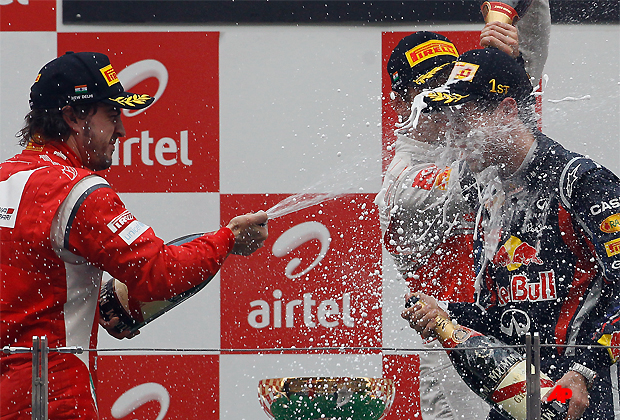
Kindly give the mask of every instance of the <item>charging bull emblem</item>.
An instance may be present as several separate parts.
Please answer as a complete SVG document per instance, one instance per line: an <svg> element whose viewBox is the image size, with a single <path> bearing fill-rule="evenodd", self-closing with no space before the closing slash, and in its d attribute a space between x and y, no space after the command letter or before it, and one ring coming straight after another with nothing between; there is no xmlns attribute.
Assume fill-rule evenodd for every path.
<svg viewBox="0 0 620 420"><path fill-rule="evenodd" d="M543 262L537 255L539 251L534 247L516 237L512 236L506 242L498 251L492 261L495 266L507 267L509 271L517 270L523 264L528 265L534 263L542 266Z"/></svg>

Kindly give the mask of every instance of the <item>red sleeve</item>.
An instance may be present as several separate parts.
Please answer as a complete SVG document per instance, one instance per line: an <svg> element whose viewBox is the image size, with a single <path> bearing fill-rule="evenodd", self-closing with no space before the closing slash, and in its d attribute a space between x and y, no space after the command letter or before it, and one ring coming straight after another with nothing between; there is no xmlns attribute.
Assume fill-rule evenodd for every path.
<svg viewBox="0 0 620 420"><path fill-rule="evenodd" d="M136 219L127 209L116 193L110 188L99 188L90 193L79 206L69 226L69 249L126 284L132 297L141 301L161 300L168 299L198 284L217 273L234 244L235 239L231 230L225 227L215 232L206 234L180 246L168 246L156 236L153 230Z"/></svg>

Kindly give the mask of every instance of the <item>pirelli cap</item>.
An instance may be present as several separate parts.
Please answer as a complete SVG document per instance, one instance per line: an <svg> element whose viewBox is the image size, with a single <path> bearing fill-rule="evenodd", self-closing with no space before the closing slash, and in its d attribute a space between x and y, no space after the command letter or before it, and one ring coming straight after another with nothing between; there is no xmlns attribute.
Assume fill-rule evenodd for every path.
<svg viewBox="0 0 620 420"><path fill-rule="evenodd" d="M441 106L456 106L474 100L482 100L486 102L498 103L508 97L514 98L519 105L526 105L535 100L531 94L533 89L528 75L523 66L507 54L495 48L486 48L466 52L459 57L455 64L447 82L441 87L425 93L424 101L431 108Z"/></svg>
<svg viewBox="0 0 620 420"><path fill-rule="evenodd" d="M390 77L393 91L402 91L412 84L423 87L441 70L448 67L455 61L459 54L453 43L443 35L425 31L419 31L403 38L393 50L387 65L387 71Z"/></svg>
<svg viewBox="0 0 620 420"><path fill-rule="evenodd" d="M30 109L48 109L61 108L66 105L73 104L85 104L99 102L105 102L122 108L133 109L143 109L152 103L154 99L150 95L125 92L121 83L107 56L103 54L94 52L68 52L46 64L40 71L30 91Z"/></svg>

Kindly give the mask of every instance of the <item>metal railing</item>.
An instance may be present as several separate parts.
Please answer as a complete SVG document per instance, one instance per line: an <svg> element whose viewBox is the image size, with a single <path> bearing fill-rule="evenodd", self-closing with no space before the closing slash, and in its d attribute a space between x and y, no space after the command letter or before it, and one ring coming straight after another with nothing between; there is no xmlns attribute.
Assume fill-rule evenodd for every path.
<svg viewBox="0 0 620 420"><path fill-rule="evenodd" d="M48 356L50 352L80 354L86 351L129 351L130 349L84 349L76 346L70 347L49 348L46 336L33 336L33 347L15 347L5 346L2 350L4 354L32 353L32 420L48 420ZM526 359L526 400L527 420L539 420L541 416L541 375L540 364L541 346L539 333L526 333L525 355ZM410 352L446 351L442 348L432 349L411 349L376 347L330 347L328 348L292 348L256 349L252 350L246 349L131 349L135 351L162 351L185 352L198 351L202 352L209 351L224 353L269 353L278 352L282 353L293 352L332 351L341 351L345 352L356 351ZM512 348L524 346L498 346L498 348L508 347ZM459 349L452 349L453 352Z"/></svg>
<svg viewBox="0 0 620 420"><path fill-rule="evenodd" d="M80 347L66 347L50 349L48 345L48 341L46 336L33 336L33 343L32 347L15 347L5 346L2 350L6 355L32 353L32 420L48 420L48 357L50 352L81 354L84 350Z"/></svg>

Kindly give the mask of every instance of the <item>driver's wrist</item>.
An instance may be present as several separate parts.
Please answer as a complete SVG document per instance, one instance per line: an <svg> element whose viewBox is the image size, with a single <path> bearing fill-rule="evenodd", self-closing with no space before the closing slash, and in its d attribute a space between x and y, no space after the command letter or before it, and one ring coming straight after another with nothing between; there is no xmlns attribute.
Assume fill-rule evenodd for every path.
<svg viewBox="0 0 620 420"><path fill-rule="evenodd" d="M589 391L592 387L597 375L596 372L581 364L580 363L574 362L569 369L569 371L574 372L580 375L583 379L586 385Z"/></svg>

